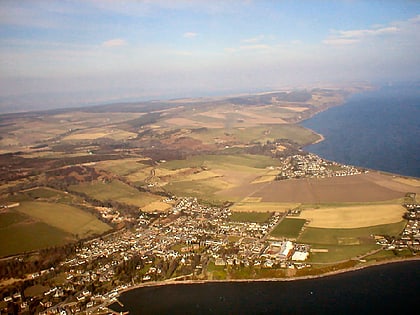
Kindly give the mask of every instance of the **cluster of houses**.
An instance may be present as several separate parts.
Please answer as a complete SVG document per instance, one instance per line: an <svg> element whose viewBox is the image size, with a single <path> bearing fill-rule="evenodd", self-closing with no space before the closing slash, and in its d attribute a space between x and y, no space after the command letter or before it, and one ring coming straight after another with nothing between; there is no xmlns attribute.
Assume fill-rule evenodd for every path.
<svg viewBox="0 0 420 315"><path fill-rule="evenodd" d="M339 176L350 176L359 174L363 172L353 166L344 165L331 161L325 160L315 154L309 153L307 154L298 154L281 159L282 164L278 168L280 171L276 178L278 180L296 178L319 178Z"/></svg>
<svg viewBox="0 0 420 315"><path fill-rule="evenodd" d="M86 242L77 251L75 255L68 257L56 267L55 272L60 272L66 279L58 286L50 287L38 298L44 314L54 314L65 311L69 313L78 312L94 313L111 303L118 294L118 289L102 294L97 294L89 289L93 286L105 286L115 282L118 276L117 269L125 262L129 262L136 257L141 257L143 264L137 268L138 276L123 284L125 288L141 282L166 279L159 262L165 261L170 262L176 260L180 269L190 265L188 271L205 278L208 264L223 265L250 265L270 268L277 264L287 267L292 266L292 261L299 262L305 261L309 254L309 247L305 245L298 245L286 240L280 242L266 240L270 233L287 213L274 213L265 223L247 222L234 222L230 220L231 213L228 207L210 207L199 204L195 198L180 198L174 207L166 213L141 214L135 227L131 229L124 229L107 236ZM46 270L36 275L39 281L48 280L51 270ZM192 264L196 253L200 253L199 260ZM179 275L179 271L171 276ZM27 305L21 304L21 309Z"/></svg>
<svg viewBox="0 0 420 315"><path fill-rule="evenodd" d="M407 211L404 216L407 221L406 225L400 236L396 238L392 237L382 236L375 236L376 243L383 246L389 250L396 250L409 249L413 251L420 251L420 204L410 203L412 204L405 204Z"/></svg>

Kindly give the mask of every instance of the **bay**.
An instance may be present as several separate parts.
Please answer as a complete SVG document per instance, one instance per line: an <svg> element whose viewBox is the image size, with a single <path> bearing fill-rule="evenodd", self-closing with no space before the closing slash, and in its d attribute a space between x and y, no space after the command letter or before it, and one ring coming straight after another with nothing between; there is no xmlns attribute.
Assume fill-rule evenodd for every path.
<svg viewBox="0 0 420 315"><path fill-rule="evenodd" d="M132 314L282 314L408 314L418 307L418 293L420 289L420 261L406 261L403 262L381 265L321 278L291 281L255 282L234 282L191 284L182 284L139 288L123 293L119 299L124 305L124 309L116 304L110 306L116 311L128 311Z"/></svg>
<svg viewBox="0 0 420 315"><path fill-rule="evenodd" d="M343 105L329 109L305 121L301 125L323 135L325 140L319 143L307 146L305 150L312 152L324 158L342 163L409 176L420 177L420 89L414 85L400 85L396 86L386 86L374 91L369 91L354 95L347 100Z"/></svg>

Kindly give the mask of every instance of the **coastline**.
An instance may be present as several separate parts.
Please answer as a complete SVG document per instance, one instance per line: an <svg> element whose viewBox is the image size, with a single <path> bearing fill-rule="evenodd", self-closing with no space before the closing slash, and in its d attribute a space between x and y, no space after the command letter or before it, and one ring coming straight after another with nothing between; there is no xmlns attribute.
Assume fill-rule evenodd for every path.
<svg viewBox="0 0 420 315"><path fill-rule="evenodd" d="M215 280L180 280L180 281L168 279L163 281L142 283L119 291L119 295L134 290L142 288L151 287L155 287L175 285L193 285L211 283L240 283L263 282L289 282L294 281L315 279L334 276L337 275L367 269L373 267L384 265L400 263L412 261L420 261L420 256L412 256L414 257L391 259L381 261L377 261L363 265L347 268L337 270L321 274L296 277L284 278L271 278L249 279L237 279ZM109 308L114 302L106 307Z"/></svg>

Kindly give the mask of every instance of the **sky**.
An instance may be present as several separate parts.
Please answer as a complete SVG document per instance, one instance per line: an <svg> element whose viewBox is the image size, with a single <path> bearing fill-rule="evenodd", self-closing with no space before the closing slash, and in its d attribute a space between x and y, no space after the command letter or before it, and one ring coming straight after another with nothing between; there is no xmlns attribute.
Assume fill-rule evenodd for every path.
<svg viewBox="0 0 420 315"><path fill-rule="evenodd" d="M325 1L317 0L287 1L151 0L68 0L46 1L0 0L0 112L17 111L122 101L217 95L341 84L360 82L415 81L420 79L420 1L389 0L373 1Z"/></svg>

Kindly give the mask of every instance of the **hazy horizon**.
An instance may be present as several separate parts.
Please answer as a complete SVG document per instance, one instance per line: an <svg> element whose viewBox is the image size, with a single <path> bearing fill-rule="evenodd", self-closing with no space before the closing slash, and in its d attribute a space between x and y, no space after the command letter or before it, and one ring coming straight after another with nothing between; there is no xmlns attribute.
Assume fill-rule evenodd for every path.
<svg viewBox="0 0 420 315"><path fill-rule="evenodd" d="M96 1L0 1L0 112L35 110L111 102L215 95L273 90L284 88L355 82L419 81L420 76L420 2L412 1L189 1Z"/></svg>

